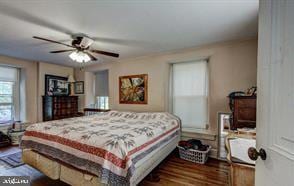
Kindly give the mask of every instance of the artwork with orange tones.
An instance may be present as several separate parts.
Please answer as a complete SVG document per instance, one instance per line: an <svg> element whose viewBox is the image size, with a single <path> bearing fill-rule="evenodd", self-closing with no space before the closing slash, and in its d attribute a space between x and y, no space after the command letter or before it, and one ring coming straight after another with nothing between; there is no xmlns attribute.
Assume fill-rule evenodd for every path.
<svg viewBox="0 0 294 186"><path fill-rule="evenodd" d="M148 96L148 75L146 74L142 74L138 75L124 76L119 77L119 97L120 103L125 104L147 104Z"/></svg>

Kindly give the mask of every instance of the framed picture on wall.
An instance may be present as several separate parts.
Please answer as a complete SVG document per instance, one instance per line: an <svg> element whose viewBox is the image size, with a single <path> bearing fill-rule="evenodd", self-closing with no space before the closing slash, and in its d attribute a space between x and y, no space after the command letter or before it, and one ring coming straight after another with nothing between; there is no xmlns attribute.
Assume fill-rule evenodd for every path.
<svg viewBox="0 0 294 186"><path fill-rule="evenodd" d="M84 94L84 81L78 81L74 83L74 93L77 94Z"/></svg>
<svg viewBox="0 0 294 186"><path fill-rule="evenodd" d="M54 96L68 96L70 92L70 84L67 82L68 78L66 77L57 76L45 74L45 95Z"/></svg>
<svg viewBox="0 0 294 186"><path fill-rule="evenodd" d="M139 75L120 76L119 79L119 102L122 104L147 104L148 100L148 75L146 74L141 74Z"/></svg>

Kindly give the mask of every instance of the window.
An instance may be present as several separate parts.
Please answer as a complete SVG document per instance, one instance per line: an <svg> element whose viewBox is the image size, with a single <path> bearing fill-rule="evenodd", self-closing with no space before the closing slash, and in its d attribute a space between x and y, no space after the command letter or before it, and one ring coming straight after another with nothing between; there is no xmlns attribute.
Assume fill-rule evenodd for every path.
<svg viewBox="0 0 294 186"><path fill-rule="evenodd" d="M206 128L206 124L208 123L208 118L208 82L207 61L202 60L200 61L180 63L176 63L172 65L172 112L176 115L181 119L183 128Z"/></svg>
<svg viewBox="0 0 294 186"><path fill-rule="evenodd" d="M108 70L103 70L95 73L96 78L95 79L95 89L96 103L95 107L101 109L109 109L109 83L108 78L109 74Z"/></svg>
<svg viewBox="0 0 294 186"><path fill-rule="evenodd" d="M109 109L109 98L106 96L97 96L96 99L97 104L97 108L102 109Z"/></svg>
<svg viewBox="0 0 294 186"><path fill-rule="evenodd" d="M5 67L0 66L0 124L7 123L13 120L18 119L19 111L19 87L18 74L18 70L17 68Z"/></svg>

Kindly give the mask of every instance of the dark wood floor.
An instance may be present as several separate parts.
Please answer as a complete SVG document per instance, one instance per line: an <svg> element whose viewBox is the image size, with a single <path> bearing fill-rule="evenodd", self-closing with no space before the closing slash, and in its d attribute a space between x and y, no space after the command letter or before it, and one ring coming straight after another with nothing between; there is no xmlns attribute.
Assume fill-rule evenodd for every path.
<svg viewBox="0 0 294 186"><path fill-rule="evenodd" d="M183 160L178 158L176 154L171 154L155 171L159 173L160 181L156 183L149 182L148 179L144 179L140 185L148 186L171 185L189 185L198 186L207 185L222 186L228 185L229 169L229 165L225 162L220 161L215 159L209 159L207 163L204 165L197 164Z"/></svg>
<svg viewBox="0 0 294 186"><path fill-rule="evenodd" d="M209 159L207 163L204 165L197 164L183 160L177 157L177 153L173 153L164 161L161 164L154 172L160 177L160 182L152 182L146 177L140 184L140 186L162 186L166 185L171 186L185 185L202 186L202 185L209 186L217 186L228 185L229 168L227 163L217 160L213 159ZM19 175L27 176L31 176L32 186L68 186L64 182L52 180L35 169L26 165L14 168L3 171L0 172L0 176L21 176ZM20 149L16 148L8 148L0 150L0 156L14 152Z"/></svg>

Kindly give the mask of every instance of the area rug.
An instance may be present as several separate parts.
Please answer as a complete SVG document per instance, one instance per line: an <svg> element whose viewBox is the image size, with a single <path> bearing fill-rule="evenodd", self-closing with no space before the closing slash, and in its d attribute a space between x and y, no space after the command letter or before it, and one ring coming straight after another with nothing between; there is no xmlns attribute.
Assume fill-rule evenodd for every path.
<svg viewBox="0 0 294 186"><path fill-rule="evenodd" d="M17 152L13 154L10 154L6 156L1 157L0 160L0 167L4 168L5 169L13 168L16 167L20 166L24 164L21 159L22 155L22 154L21 150L20 152Z"/></svg>

